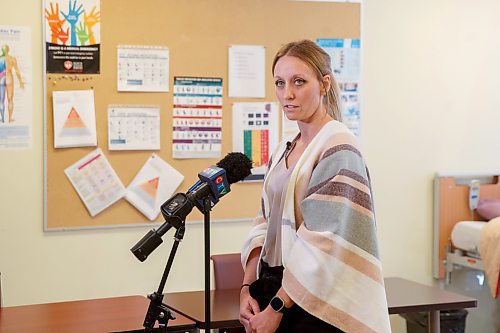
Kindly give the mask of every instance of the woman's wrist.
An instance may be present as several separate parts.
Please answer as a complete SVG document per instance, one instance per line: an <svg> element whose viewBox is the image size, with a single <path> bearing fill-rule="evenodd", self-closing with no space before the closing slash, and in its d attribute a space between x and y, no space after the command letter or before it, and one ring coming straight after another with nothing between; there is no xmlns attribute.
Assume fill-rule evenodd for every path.
<svg viewBox="0 0 500 333"><path fill-rule="evenodd" d="M251 285L247 283L243 283L240 288L240 292L244 289L251 287L249 286Z"/></svg>

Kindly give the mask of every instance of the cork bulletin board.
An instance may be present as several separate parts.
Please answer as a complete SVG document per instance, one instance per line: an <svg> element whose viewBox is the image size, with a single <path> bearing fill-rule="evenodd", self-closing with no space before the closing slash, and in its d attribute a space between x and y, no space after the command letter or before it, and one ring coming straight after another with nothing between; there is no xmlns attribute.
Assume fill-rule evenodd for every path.
<svg viewBox="0 0 500 333"><path fill-rule="evenodd" d="M185 176L177 192L185 192L197 179L198 173L206 167L214 164L232 150L231 111L233 102L276 102L271 74L272 59L280 46L290 41L307 38L313 40L320 38L360 38L360 19L361 5L357 3L319 2L276 0L149 0L140 1L100 0L101 28L100 74L86 75L45 74L44 211L44 230L59 230L144 225L152 225L149 220L123 198L92 218L82 201L66 176L64 170L97 147L54 148L54 138L52 100L53 91L93 89L94 93L97 135L97 143L125 186L129 184L147 159L154 152ZM172 128L173 84L175 76L196 77L219 77L223 79L222 134L222 152L219 159L173 159L172 154ZM168 47L170 62L169 92L117 92L117 49L118 45L144 45ZM112 151L108 149L107 109L109 105L155 105L160 107L160 130L161 148L155 151ZM263 45L266 50L266 77L265 98L228 98L228 48L232 45ZM262 182L231 184L231 193L223 197L211 213L212 220L233 220L252 219L259 211ZM203 221L203 215L194 209L187 221ZM163 221L160 213L156 223Z"/></svg>

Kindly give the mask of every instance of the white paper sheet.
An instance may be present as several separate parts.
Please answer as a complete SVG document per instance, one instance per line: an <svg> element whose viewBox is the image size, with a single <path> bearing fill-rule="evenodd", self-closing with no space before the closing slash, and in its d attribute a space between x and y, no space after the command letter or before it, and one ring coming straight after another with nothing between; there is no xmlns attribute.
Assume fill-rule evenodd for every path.
<svg viewBox="0 0 500 333"><path fill-rule="evenodd" d="M150 220L156 219L160 212L160 206L173 195L174 192L182 182L184 180L184 176L156 154L152 155L143 166L127 189L125 198Z"/></svg>
<svg viewBox="0 0 500 333"><path fill-rule="evenodd" d="M243 45L234 45L229 47L229 97L246 97L265 98L265 46Z"/></svg>
<svg viewBox="0 0 500 333"><path fill-rule="evenodd" d="M108 144L109 150L160 150L160 108L156 107L121 105L110 105L108 108Z"/></svg>
<svg viewBox="0 0 500 333"><path fill-rule="evenodd" d="M279 130L279 119L278 104L273 102L252 102L250 103L234 103L232 113L233 124L232 128L233 136L233 151L239 152L243 153L252 160L254 167L252 170L252 175L264 175L268 161L272 153L278 144Z"/></svg>
<svg viewBox="0 0 500 333"><path fill-rule="evenodd" d="M97 146L96 124L94 104L94 94L93 90L71 90L69 91L53 91L54 147L57 148L73 147L90 146Z"/></svg>
<svg viewBox="0 0 500 333"><path fill-rule="evenodd" d="M97 148L74 164L64 170L64 171L91 215L93 217L117 201L125 195L125 188L121 181L100 148Z"/></svg>
<svg viewBox="0 0 500 333"><path fill-rule="evenodd" d="M28 149L32 147L32 125L33 121L32 92L32 70L31 29L27 27L7 26L0 26L0 149ZM7 89L9 85L12 85L12 91ZM11 110L9 113L9 106Z"/></svg>
<svg viewBox="0 0 500 333"><path fill-rule="evenodd" d="M167 47L147 46L130 46L120 45L117 50L118 67L117 69L118 91L164 92L169 92L169 50Z"/></svg>

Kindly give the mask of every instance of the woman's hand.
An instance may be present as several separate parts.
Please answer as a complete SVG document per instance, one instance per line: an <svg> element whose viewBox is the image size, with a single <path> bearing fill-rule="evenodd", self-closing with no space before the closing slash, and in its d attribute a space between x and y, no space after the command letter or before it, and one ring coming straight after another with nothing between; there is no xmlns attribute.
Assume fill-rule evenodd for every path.
<svg viewBox="0 0 500 333"><path fill-rule="evenodd" d="M253 332L250 327L250 319L255 315L260 312L259 306L256 300L250 296L249 290L249 286L243 286L240 295L240 309L239 320L244 327L246 332L249 333Z"/></svg>
<svg viewBox="0 0 500 333"><path fill-rule="evenodd" d="M283 314L275 311L268 305L263 311L255 314L249 321L250 332L248 329L247 332L258 333L274 333L277 329L280 324Z"/></svg>

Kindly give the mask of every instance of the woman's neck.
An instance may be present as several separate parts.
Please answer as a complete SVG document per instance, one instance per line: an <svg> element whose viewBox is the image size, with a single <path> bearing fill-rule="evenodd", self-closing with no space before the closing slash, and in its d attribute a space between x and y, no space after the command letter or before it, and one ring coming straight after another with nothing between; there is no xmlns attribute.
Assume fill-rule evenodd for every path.
<svg viewBox="0 0 500 333"><path fill-rule="evenodd" d="M318 114L318 116L313 118L311 122L306 122L298 121L297 124L299 128L300 132L300 137L299 139L307 145L313 140L316 135L326 123L327 123L334 119L325 111L324 113Z"/></svg>

